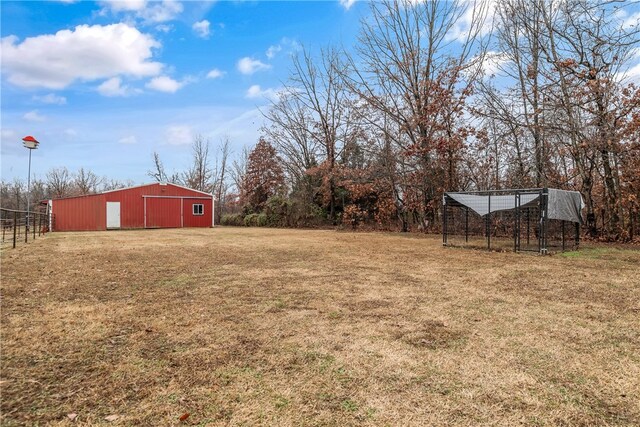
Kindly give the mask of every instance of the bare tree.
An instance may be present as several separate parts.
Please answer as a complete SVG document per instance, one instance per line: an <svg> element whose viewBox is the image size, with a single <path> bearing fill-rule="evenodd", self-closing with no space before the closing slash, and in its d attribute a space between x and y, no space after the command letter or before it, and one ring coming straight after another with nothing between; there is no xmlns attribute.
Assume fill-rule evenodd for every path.
<svg viewBox="0 0 640 427"><path fill-rule="evenodd" d="M480 83L477 113L483 118L483 124L491 139L502 145L499 156L504 168L499 172L495 168L496 181L501 180L508 185L560 186L581 190L586 202L587 224L591 234L596 236L598 215L607 234L616 238L624 225L622 219L631 217L624 212L620 171L621 157L625 151L620 129L628 116L639 105L623 93L633 93L621 83L622 71L640 42L638 24L630 26L617 17L618 1L568 0L543 1L501 0L498 8L496 38L502 61L501 71L513 84L498 89L485 82ZM596 209L601 202L603 210ZM498 157L498 150L491 152Z"/></svg>
<svg viewBox="0 0 640 427"><path fill-rule="evenodd" d="M162 162L158 153L154 151L153 154L153 165L152 169L148 170L147 175L153 179L158 182L167 182L167 176Z"/></svg>
<svg viewBox="0 0 640 427"><path fill-rule="evenodd" d="M31 208L33 211L37 210L40 203L50 198L49 197L46 184L43 180L36 178L37 179L32 179L30 189L30 194Z"/></svg>
<svg viewBox="0 0 640 427"><path fill-rule="evenodd" d="M628 27L616 14L617 1L565 0L548 5L543 2L538 7L545 32L544 43L540 44L542 53L549 66L545 73L550 89L547 96L554 107L563 114L553 115L553 128L566 141L567 151L571 156L579 180L577 184L585 197L587 204L587 221L592 234L596 233L595 191L601 182L602 190L604 234L614 238L620 235L625 214L621 200L622 189L620 185L620 156L623 150L620 140L619 128L632 109L638 107L637 102L631 102L624 106L619 101L623 90L622 71L640 42L640 27L637 23Z"/></svg>
<svg viewBox="0 0 640 427"><path fill-rule="evenodd" d="M242 151L240 157L234 160L231 167L230 172L231 179L236 193L239 194L241 190L243 181L245 176L247 172L247 166L249 154L250 150L245 146Z"/></svg>
<svg viewBox="0 0 640 427"><path fill-rule="evenodd" d="M98 177L94 172L80 168L76 174L75 174L73 182L74 186L74 191L78 194L83 195L96 193L98 189L102 182L102 178Z"/></svg>
<svg viewBox="0 0 640 427"><path fill-rule="evenodd" d="M343 60L341 53L334 49L330 48L322 51L319 60L314 60L309 52L303 49L300 55L293 57L293 72L291 78L291 87L287 89L288 95L296 99L296 108L302 108L306 117L307 126L303 129L307 132L306 138L315 140L315 144L321 148L321 156L317 169L323 180L322 191L329 207L329 218L335 223L336 219L337 185L337 174L336 169L338 160L344 148L356 135L356 129L353 117L354 110L352 106L353 101L343 79L346 65Z"/></svg>
<svg viewBox="0 0 640 427"><path fill-rule="evenodd" d="M216 200L216 222L220 224L225 207L226 195L228 191L227 175L229 167L228 162L229 156L231 152L230 147L230 140L228 136L222 138L221 142L216 151L215 167L213 173L213 189Z"/></svg>
<svg viewBox="0 0 640 427"><path fill-rule="evenodd" d="M428 1L415 4L408 1L383 0L371 4L371 17L363 22L356 54L350 58L349 72L345 80L350 88L359 98L394 122L399 132L386 135L406 157L403 164L407 173L403 190L396 189L396 197L411 208L424 230L433 222L442 188L457 188L457 171L465 130L460 128L460 117L473 83L479 72L478 62L482 60L486 48L482 34L486 18L487 2ZM465 14L471 12L470 26L459 34L460 47L454 55L449 47L452 35Z"/></svg>
<svg viewBox="0 0 640 427"><path fill-rule="evenodd" d="M209 152L210 145L209 140L205 139L202 135L196 135L192 144L192 163L188 170L182 173L182 177L184 184L189 187L204 192L211 193L213 189L212 179L213 173L210 165Z"/></svg>
<svg viewBox="0 0 640 427"><path fill-rule="evenodd" d="M2 180L0 184L1 207L5 209L21 210L26 208L26 184L21 180L17 178L14 178L13 182L6 181Z"/></svg>
<svg viewBox="0 0 640 427"><path fill-rule="evenodd" d="M56 168L53 168L46 173L46 180L47 188L50 195L55 198L66 197L72 194L71 193L73 188L73 181L71 175L66 167L60 167Z"/></svg>
<svg viewBox="0 0 640 427"><path fill-rule="evenodd" d="M131 187L135 185L134 181L128 180L123 181L116 179L112 179L110 180L105 177L102 181L103 182L102 187L102 191L108 191Z"/></svg>
<svg viewBox="0 0 640 427"><path fill-rule="evenodd" d="M0 182L0 207L7 209L16 209L12 198L13 184L3 179Z"/></svg>
<svg viewBox="0 0 640 427"><path fill-rule="evenodd" d="M542 76L541 40L543 38L540 7L545 3L541 0L535 0L533 5L530 1L520 0L501 0L497 8L495 34L497 41L496 47L499 52L485 59L497 62L500 73L515 83L506 90L497 89L486 80L479 82L476 114L483 118L485 127L490 133L492 139L504 145L511 159L507 162L515 167L510 167L510 185L518 187L529 186L541 187L546 185L549 171L545 168L548 144L544 140L543 118L544 114Z"/></svg>
<svg viewBox="0 0 640 427"><path fill-rule="evenodd" d="M317 138L312 138L309 129L312 129L313 121L309 111L303 105L300 100L295 94L285 90L276 101L274 101L264 116L268 121L268 125L264 126L261 130L277 149L285 167L285 172L292 188L305 179L307 171L318 165L319 151L319 146Z"/></svg>

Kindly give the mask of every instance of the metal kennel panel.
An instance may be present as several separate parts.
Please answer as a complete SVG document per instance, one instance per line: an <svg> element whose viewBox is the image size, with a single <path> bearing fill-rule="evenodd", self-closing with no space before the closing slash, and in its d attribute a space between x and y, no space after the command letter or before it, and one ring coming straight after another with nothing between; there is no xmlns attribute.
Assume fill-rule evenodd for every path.
<svg viewBox="0 0 640 427"><path fill-rule="evenodd" d="M579 240L579 223L570 221L553 219L549 219L549 190L545 188L537 189L518 189L466 192L445 193L443 197L443 246L461 246L485 248L489 250L505 250L538 252L544 255L548 250L561 251L577 247ZM562 194L562 191L552 190Z"/></svg>

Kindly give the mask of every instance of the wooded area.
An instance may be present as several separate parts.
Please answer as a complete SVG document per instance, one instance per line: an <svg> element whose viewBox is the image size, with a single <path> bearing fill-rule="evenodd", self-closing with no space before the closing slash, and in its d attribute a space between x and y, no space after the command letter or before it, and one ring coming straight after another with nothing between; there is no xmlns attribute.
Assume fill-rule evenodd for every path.
<svg viewBox="0 0 640 427"><path fill-rule="evenodd" d="M489 22L487 2L372 2L370 17L361 24L359 42L353 55L327 46L317 58L305 49L294 59L290 79L279 100L265 113L269 123L264 130L265 136L276 148L285 168L292 203L318 205L332 223L373 224L383 228L410 230L438 230L443 190L455 191L534 187L553 187L580 191L586 203L585 218L589 236L607 239L632 240L639 220L640 172L640 90L624 75L631 59L639 56L638 20L625 19L624 3L583 0L546 1L500 0L495 3L496 15Z"/></svg>
<svg viewBox="0 0 640 427"><path fill-rule="evenodd" d="M587 236L604 240L635 240L640 219L640 89L626 76L632 61L640 57L639 22L626 11L626 2L583 0L496 0L492 14L488 2L444 1L415 2L387 0L370 4L371 12L361 24L357 46L351 52L329 45L316 52L303 48L292 57L291 75L270 106L262 111L266 120L259 143L252 149L232 155L229 138L224 139L210 152L210 142L200 135L194 139L192 164L185 172L166 173L159 155L153 152L153 167L147 174L155 180L174 182L215 194L217 202L216 223L241 225L308 226L337 225L407 231L440 231L442 192L533 187L549 187L580 191L586 204L584 213ZM34 198L80 194L123 184L109 183L82 169L73 175L64 167L48 172L46 181L34 181ZM2 184L2 206L18 209L24 186L18 182Z"/></svg>

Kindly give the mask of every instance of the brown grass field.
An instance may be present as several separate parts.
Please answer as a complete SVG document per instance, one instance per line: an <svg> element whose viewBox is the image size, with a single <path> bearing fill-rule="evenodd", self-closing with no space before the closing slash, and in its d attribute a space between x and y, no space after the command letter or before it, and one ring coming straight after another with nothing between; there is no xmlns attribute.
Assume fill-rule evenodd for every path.
<svg viewBox="0 0 640 427"><path fill-rule="evenodd" d="M599 247L547 257L442 247L438 236L267 229L219 228L52 234L14 250L2 249L1 364L1 425L263 425L296 426L516 425L579 426L640 425L640 250ZM73 423L67 414L78 414Z"/></svg>

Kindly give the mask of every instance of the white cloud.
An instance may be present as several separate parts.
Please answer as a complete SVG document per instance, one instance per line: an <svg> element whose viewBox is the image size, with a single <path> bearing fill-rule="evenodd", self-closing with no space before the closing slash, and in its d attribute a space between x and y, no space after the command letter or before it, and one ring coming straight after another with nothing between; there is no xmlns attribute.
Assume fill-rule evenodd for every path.
<svg viewBox="0 0 640 427"><path fill-rule="evenodd" d="M627 66L616 74L616 80L624 83L625 84L629 83L633 83L640 86L640 47L629 50L629 62Z"/></svg>
<svg viewBox="0 0 640 427"><path fill-rule="evenodd" d="M170 93L174 93L178 91L182 87L187 83L185 81L179 82L167 76L160 76L154 78L146 84L146 87L150 89L162 92Z"/></svg>
<svg viewBox="0 0 640 427"><path fill-rule="evenodd" d="M137 140L135 136L128 136L121 138L118 142L121 144L136 144L137 142Z"/></svg>
<svg viewBox="0 0 640 427"><path fill-rule="evenodd" d="M341 5L347 10L349 10L353 5L356 1L357 0L339 0Z"/></svg>
<svg viewBox="0 0 640 427"><path fill-rule="evenodd" d="M169 21L174 19L183 11L183 7L180 2L173 0L165 0L161 2L153 2L153 5L142 9L138 14L138 16L148 23L159 23Z"/></svg>
<svg viewBox="0 0 640 427"><path fill-rule="evenodd" d="M628 29L636 26L640 26L640 12L636 12L625 18L622 25L623 28Z"/></svg>
<svg viewBox="0 0 640 427"><path fill-rule="evenodd" d="M33 95L33 99L35 101L40 102L45 104L64 105L67 103L67 99L63 96L59 96L52 93L42 96Z"/></svg>
<svg viewBox="0 0 640 427"><path fill-rule="evenodd" d="M216 68L215 68L208 72L207 77L208 78L213 79L220 78L224 76L225 72L222 71Z"/></svg>
<svg viewBox="0 0 640 427"><path fill-rule="evenodd" d="M281 51L282 50L282 46L278 44L279 45L273 45L269 47L265 53L267 57L267 58L271 59L275 57L277 53Z"/></svg>
<svg viewBox="0 0 640 427"><path fill-rule="evenodd" d="M124 23L118 23L105 26L97 25L92 26L84 25L77 26L74 30L62 30L53 35L44 35L28 38L19 44L17 36L9 36L2 39L1 43L3 72L8 76L8 81L15 85L23 87L42 87L52 89L63 89L77 80L92 81L122 75L138 77L158 75L163 67L162 63L149 61L152 57L152 49L160 47L160 43L151 37Z"/></svg>
<svg viewBox="0 0 640 427"><path fill-rule="evenodd" d="M619 23L623 29L629 29L636 26L640 25L640 12L634 12L630 14L624 9L619 9L614 12L613 16Z"/></svg>
<svg viewBox="0 0 640 427"><path fill-rule="evenodd" d="M452 27L447 35L447 40L456 40L462 43L470 36L472 31L480 37L490 34L494 27L494 19L496 7L496 0L480 0L476 2L460 2L460 6L465 8L464 12Z"/></svg>
<svg viewBox="0 0 640 427"><path fill-rule="evenodd" d="M208 38L210 34L210 22L207 20L201 20L203 21L195 22L192 26L192 28L198 37L204 38Z"/></svg>
<svg viewBox="0 0 640 427"><path fill-rule="evenodd" d="M1 130L0 128L0 136L2 141L6 143L12 142L16 142L17 140L17 133L15 130L11 129L2 128Z"/></svg>
<svg viewBox="0 0 640 427"><path fill-rule="evenodd" d="M245 97L251 99L255 99L264 98L270 100L277 100L279 96L279 91L275 89L271 88L262 89L260 85L253 85L246 91Z"/></svg>
<svg viewBox="0 0 640 427"><path fill-rule="evenodd" d="M640 63L633 65L623 72L619 73L618 78L626 83L633 83L637 85L640 84Z"/></svg>
<svg viewBox="0 0 640 427"><path fill-rule="evenodd" d="M175 125L167 128L166 133L166 140L168 144L173 145L183 145L190 144L193 139L193 131L190 126L182 125Z"/></svg>
<svg viewBox="0 0 640 427"><path fill-rule="evenodd" d="M182 4L175 0L152 1L140 0L105 0L100 3L104 6L101 13L105 14L109 11L116 13L125 13L132 17L141 19L147 23L157 23L166 22L175 19L184 9Z"/></svg>
<svg viewBox="0 0 640 427"><path fill-rule="evenodd" d="M127 86L122 86L122 81L120 77L114 77L107 80L100 84L97 89L100 94L104 96L111 97L126 96L130 94L130 88Z"/></svg>
<svg viewBox="0 0 640 427"><path fill-rule="evenodd" d="M156 31L162 32L164 33L168 33L173 30L173 26L168 24L160 24L155 27Z"/></svg>
<svg viewBox="0 0 640 427"><path fill-rule="evenodd" d="M258 71L271 69L271 65L265 64L259 60L253 59L249 57L244 57L239 60L237 64L237 68L241 73L246 75L250 75Z"/></svg>
<svg viewBox="0 0 640 427"><path fill-rule="evenodd" d="M485 56L484 60L481 66L484 72L484 75L488 77L493 75L500 74L505 65L511 61L506 54L502 52L492 51L488 51Z"/></svg>
<svg viewBox="0 0 640 427"><path fill-rule="evenodd" d="M78 135L78 133L75 129L69 128L65 130L64 129L64 134L70 137L74 137Z"/></svg>
<svg viewBox="0 0 640 427"><path fill-rule="evenodd" d="M145 8L147 4L147 0L104 0L100 2L106 7L110 9L115 12L130 11L139 11Z"/></svg>
<svg viewBox="0 0 640 427"><path fill-rule="evenodd" d="M273 59L279 52L284 51L290 54L300 50L301 46L295 39L291 39L286 37L283 37L278 44L272 45L266 50L265 54L268 59Z"/></svg>
<svg viewBox="0 0 640 427"><path fill-rule="evenodd" d="M31 111L26 113L23 117L25 120L35 122L42 122L46 120L46 117L40 114L39 114L38 110L33 110Z"/></svg>

